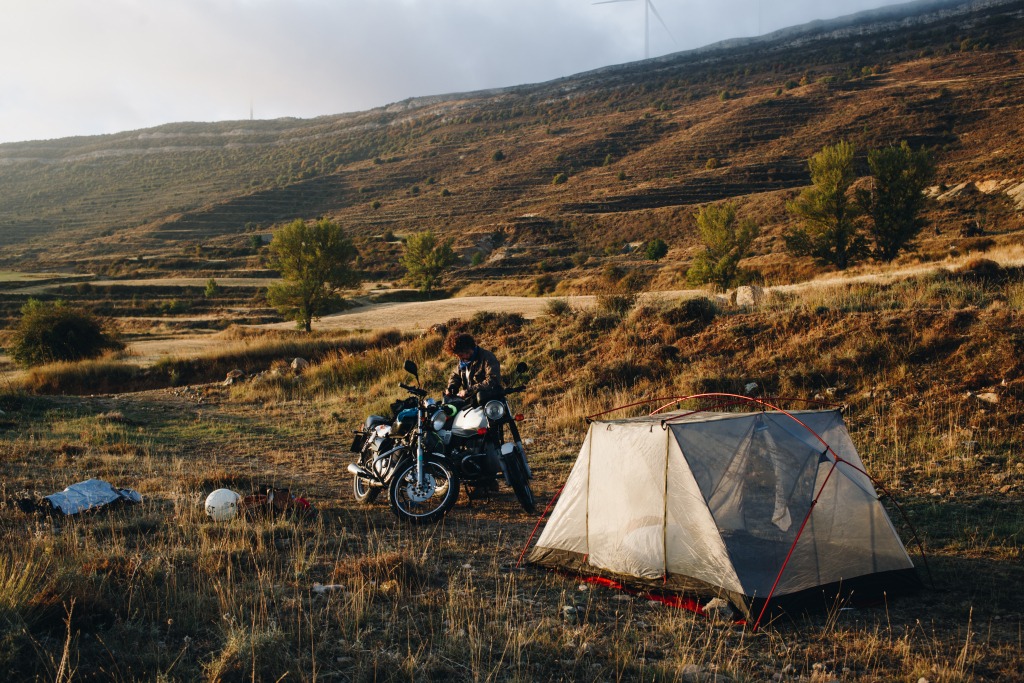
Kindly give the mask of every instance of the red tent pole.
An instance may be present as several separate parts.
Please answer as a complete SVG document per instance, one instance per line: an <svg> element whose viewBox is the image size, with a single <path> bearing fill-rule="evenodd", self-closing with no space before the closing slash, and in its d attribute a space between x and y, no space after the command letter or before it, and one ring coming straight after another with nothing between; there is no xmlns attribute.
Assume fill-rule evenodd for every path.
<svg viewBox="0 0 1024 683"><path fill-rule="evenodd" d="M519 568L540 526L543 522L551 508L564 489L568 480L561 487L552 498L544 510L537 522L522 551L515 566Z"/></svg>
<svg viewBox="0 0 1024 683"><path fill-rule="evenodd" d="M789 562L797 544L826 485L838 465L838 461L834 462L814 499L813 499L802 523L782 565L778 573L774 583L753 626L753 631L757 631L763 617L785 570Z"/></svg>

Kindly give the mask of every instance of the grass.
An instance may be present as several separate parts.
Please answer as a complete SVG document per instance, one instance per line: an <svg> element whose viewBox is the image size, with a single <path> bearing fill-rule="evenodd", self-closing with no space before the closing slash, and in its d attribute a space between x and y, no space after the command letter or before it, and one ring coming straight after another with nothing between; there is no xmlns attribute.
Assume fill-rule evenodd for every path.
<svg viewBox="0 0 1024 683"><path fill-rule="evenodd" d="M346 451L352 427L399 396L405 357L418 361L424 386L436 391L450 368L437 337L358 336L335 339L306 372L265 372L260 379L229 387L214 384L129 394L54 397L14 391L0 398L0 476L5 504L0 510L0 590L0 666L19 680L411 680L506 681L561 680L772 680L1013 680L1021 670L1023 478L1019 313L999 300L1020 283L1016 273L1007 281L970 284L971 297L952 298L929 278L859 290L855 308L848 290L809 294L742 312L668 298L640 304L625 312L560 308L531 322L505 314L485 314L462 323L509 364L522 358L532 366L533 380L521 400L540 500L554 495L575 459L588 415L645 397L679 395L758 382L766 391L804 399L820 394L845 403L847 424L869 471L898 496L929 554L929 566L939 590L872 608L842 609L777 621L754 634L559 575L514 566L536 519L521 512L509 492L470 505L464 498L442 524L420 530L399 526L384 504L358 507L350 496ZM142 506L62 520L26 517L9 503L23 493L48 494L93 475L143 492ZM311 500L319 511L315 518L252 518L217 525L203 516L200 503L209 491L224 486L246 493L266 484L285 486ZM237 341L268 365L296 348L277 338ZM197 368L219 368L234 349L193 362ZM985 389L998 395L998 404L974 397ZM905 540L911 531L892 515Z"/></svg>

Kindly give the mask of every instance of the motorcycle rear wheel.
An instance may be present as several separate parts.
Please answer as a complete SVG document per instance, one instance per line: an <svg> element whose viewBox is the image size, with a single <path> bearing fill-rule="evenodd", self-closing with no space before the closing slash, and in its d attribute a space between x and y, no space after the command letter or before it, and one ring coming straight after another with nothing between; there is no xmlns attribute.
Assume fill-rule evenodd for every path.
<svg viewBox="0 0 1024 683"><path fill-rule="evenodd" d="M502 463L508 482L512 487L518 501L525 511L531 514L536 512L536 504L525 465L525 456L517 446L513 452L502 456Z"/></svg>
<svg viewBox="0 0 1024 683"><path fill-rule="evenodd" d="M437 459L428 459L423 464L424 484L422 488L417 486L416 461L412 460L399 466L391 482L389 489L389 497L392 510L401 520L414 524L426 524L438 521L454 506L458 498L460 482L457 474L442 461Z"/></svg>
<svg viewBox="0 0 1024 683"><path fill-rule="evenodd" d="M383 488L371 486L368 480L358 475L353 475L353 494L357 502L365 505L369 505L375 502Z"/></svg>

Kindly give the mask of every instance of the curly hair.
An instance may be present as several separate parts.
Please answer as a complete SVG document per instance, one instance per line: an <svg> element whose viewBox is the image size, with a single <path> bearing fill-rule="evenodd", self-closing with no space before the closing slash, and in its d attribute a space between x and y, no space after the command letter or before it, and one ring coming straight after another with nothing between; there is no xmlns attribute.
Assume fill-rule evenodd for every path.
<svg viewBox="0 0 1024 683"><path fill-rule="evenodd" d="M476 346L475 340L469 333L458 333L452 332L446 338L442 349L449 354L454 354L463 352L472 351Z"/></svg>

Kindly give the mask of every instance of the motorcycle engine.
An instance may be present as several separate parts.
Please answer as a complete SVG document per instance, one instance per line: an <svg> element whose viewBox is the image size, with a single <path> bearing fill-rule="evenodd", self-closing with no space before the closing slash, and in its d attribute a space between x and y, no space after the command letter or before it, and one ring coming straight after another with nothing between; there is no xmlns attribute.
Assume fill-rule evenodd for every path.
<svg viewBox="0 0 1024 683"><path fill-rule="evenodd" d="M460 463L460 468L463 474L468 477L489 476L495 476L501 472L500 461L496 453L487 452L494 451L493 447L487 448L482 439L476 439L454 448L451 452L451 456L455 461Z"/></svg>

